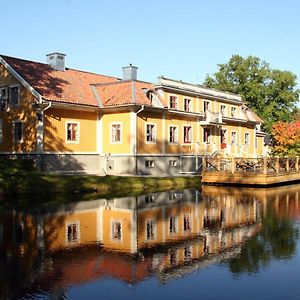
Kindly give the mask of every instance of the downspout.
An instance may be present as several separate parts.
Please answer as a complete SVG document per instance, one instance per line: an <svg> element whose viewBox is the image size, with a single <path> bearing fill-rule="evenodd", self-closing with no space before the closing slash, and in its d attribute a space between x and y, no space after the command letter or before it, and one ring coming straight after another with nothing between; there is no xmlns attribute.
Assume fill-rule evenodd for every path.
<svg viewBox="0 0 300 300"><path fill-rule="evenodd" d="M137 142L138 138L137 140L138 123L137 120L139 112L140 114L144 109L145 105L141 105L143 106L135 113L136 117L135 139L134 155L135 159L135 172L137 176L138 174L138 165L137 148Z"/></svg>

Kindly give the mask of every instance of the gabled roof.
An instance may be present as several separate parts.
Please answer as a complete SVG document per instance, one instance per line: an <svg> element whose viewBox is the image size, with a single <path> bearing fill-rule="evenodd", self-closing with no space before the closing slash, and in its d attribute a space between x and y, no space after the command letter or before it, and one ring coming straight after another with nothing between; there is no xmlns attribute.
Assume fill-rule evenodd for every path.
<svg viewBox="0 0 300 300"><path fill-rule="evenodd" d="M92 86L94 86L97 93L100 101L103 107L120 105L129 104L134 104L151 105L151 102L144 91L145 90L153 89L155 87L151 84L146 82L129 80L130 81L118 81L111 83L96 84Z"/></svg>
<svg viewBox="0 0 300 300"><path fill-rule="evenodd" d="M122 81L115 77L106 76L67 68L65 71L57 71L47 64L1 55L5 62L7 63L35 90L46 100L82 105L99 106L90 85L98 83L109 83L118 81Z"/></svg>

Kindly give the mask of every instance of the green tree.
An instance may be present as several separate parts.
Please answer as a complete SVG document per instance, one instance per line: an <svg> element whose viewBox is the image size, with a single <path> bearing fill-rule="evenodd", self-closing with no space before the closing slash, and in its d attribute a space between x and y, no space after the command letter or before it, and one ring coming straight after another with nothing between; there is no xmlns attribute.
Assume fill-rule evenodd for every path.
<svg viewBox="0 0 300 300"><path fill-rule="evenodd" d="M245 59L239 55L233 55L227 63L218 65L218 71L212 76L207 75L203 85L210 88L215 88L224 91L230 92L241 95L244 102L260 116L265 121L264 128L269 133L274 122L283 121L288 122L293 120L293 117L296 111L296 105L299 100L299 91L296 87L296 75L288 71L283 71L275 69L271 69L268 63L262 61L257 57L249 56Z"/></svg>

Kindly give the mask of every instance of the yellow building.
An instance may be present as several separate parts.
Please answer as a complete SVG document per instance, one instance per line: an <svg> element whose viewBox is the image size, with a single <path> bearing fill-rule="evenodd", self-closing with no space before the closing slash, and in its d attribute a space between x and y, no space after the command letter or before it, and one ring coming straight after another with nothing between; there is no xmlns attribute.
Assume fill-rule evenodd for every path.
<svg viewBox="0 0 300 300"><path fill-rule="evenodd" d="M123 79L65 68L65 55L60 53L48 54L46 64L0 55L0 155L26 156L34 158L42 170L66 172L74 171L104 174L165 174L176 175L182 173L193 173L198 170L203 156L211 155L245 157L253 158L264 155L263 134L261 130L262 120L243 103L240 96L210 89L201 86L160 77L157 83L153 84L137 80L137 68L131 65L123 67Z"/></svg>

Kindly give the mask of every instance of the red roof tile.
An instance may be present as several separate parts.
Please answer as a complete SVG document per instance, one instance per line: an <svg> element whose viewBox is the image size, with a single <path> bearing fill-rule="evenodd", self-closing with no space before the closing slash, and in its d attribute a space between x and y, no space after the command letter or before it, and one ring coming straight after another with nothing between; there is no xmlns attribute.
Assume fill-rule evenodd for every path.
<svg viewBox="0 0 300 300"><path fill-rule="evenodd" d="M26 81L40 94L47 100L69 103L84 105L99 106L90 85L98 83L106 83L119 81L120 79L113 77L106 76L67 68L65 71L57 71L48 65L41 63L15 58L7 56L1 55L2 58Z"/></svg>

